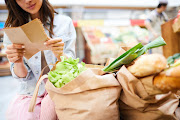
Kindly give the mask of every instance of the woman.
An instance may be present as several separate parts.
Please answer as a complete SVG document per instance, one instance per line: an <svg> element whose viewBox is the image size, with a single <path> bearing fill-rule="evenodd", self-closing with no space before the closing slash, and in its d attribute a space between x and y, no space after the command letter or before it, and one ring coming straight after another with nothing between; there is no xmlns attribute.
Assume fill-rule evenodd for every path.
<svg viewBox="0 0 180 120"><path fill-rule="evenodd" d="M44 96L46 96L44 87L45 83L43 82L40 87L39 91L38 96L35 112L31 113L28 112L28 107L38 79L40 75L42 68L49 64L54 64L58 59L59 61L62 54L67 57L75 58L75 44L76 34L72 22L70 18L56 13L53 8L47 0L4 0L7 6L8 12L8 17L5 24L5 27L15 27L20 26L36 18L40 19L44 26L46 34L50 37L44 44L52 50L47 50L39 52L33 56L28 60L23 56L25 52L25 46L21 44L12 44L8 38L6 34L4 34L4 45L6 49L7 57L11 64L11 68L12 76L19 81L19 91L17 97L13 101L9 107L7 114L7 119L20 120L30 120L28 119L34 120L43 119L42 115L48 117L47 113L51 112L51 118L55 114L53 105L49 99L44 100ZM44 102L47 102L44 107L40 104ZM44 73L45 75L49 70L48 68ZM47 119L50 120L50 118Z"/></svg>

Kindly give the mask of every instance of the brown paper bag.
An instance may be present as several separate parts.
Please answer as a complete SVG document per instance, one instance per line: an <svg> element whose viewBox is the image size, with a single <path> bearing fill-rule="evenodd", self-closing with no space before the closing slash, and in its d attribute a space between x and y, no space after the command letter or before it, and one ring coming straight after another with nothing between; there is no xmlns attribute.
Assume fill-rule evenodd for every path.
<svg viewBox="0 0 180 120"><path fill-rule="evenodd" d="M119 120L119 113L117 101L119 97L121 88L118 82L113 75L113 74L102 75L102 76L98 74L102 70L98 69L88 69L76 78L61 88L55 88L53 84L52 83L48 81L46 84L46 91L47 89L49 95L54 102L55 103L56 111L57 115L60 120L113 120Z"/></svg>
<svg viewBox="0 0 180 120"><path fill-rule="evenodd" d="M45 87L48 93L52 100L55 104L55 109L59 120L119 120L120 118L119 111L119 107L118 100L120 95L121 87L119 83L115 77L114 78L114 74L110 74L102 75L105 73L100 69L103 66L99 66L87 65L88 69L82 73L76 78L61 88L57 88L49 81L46 82L46 86ZM39 86L42 80L48 77L46 76L48 75L43 75L39 80L36 86L36 88L31 101L29 109L29 112L33 112L34 108L34 104L36 100L37 95Z"/></svg>
<svg viewBox="0 0 180 120"><path fill-rule="evenodd" d="M153 76L150 76L142 79L138 79L134 76L127 70L125 66L124 66L118 71L117 76L117 78L121 85L123 90L120 97L120 111L122 119L127 120L175 120L177 119L174 114L177 107L178 107L179 101L178 97L174 94L170 93L166 94L155 95L161 93L160 91L155 88L153 90L153 86L152 84L153 80Z"/></svg>
<svg viewBox="0 0 180 120"><path fill-rule="evenodd" d="M55 107L57 115L60 120L119 120L119 110L117 102L120 94L121 88L117 80L113 75L114 74L110 74L102 75L97 73L102 73L100 69L88 69L76 78L61 88L55 88L53 84L52 83L48 81L45 86L48 93L51 98L55 104Z"/></svg>

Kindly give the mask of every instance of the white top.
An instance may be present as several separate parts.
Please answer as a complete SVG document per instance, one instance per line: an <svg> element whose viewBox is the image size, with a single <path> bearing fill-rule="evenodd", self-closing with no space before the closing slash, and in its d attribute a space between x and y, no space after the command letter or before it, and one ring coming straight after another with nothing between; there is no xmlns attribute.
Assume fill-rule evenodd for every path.
<svg viewBox="0 0 180 120"><path fill-rule="evenodd" d="M162 12L161 14L157 12L157 9L156 9L152 11L151 11L146 20L147 21L149 21L152 27L158 35L161 35L161 25L168 21L168 17L165 12ZM150 40L153 40L154 38L153 34L150 32Z"/></svg>
<svg viewBox="0 0 180 120"><path fill-rule="evenodd" d="M41 72L41 52L39 52L33 56L28 60L24 57L24 65L25 63L27 70L28 68L28 73L26 77L24 78L20 78L16 76L13 70L14 64L15 63L11 63L11 65L10 69L14 78L15 79L19 81L19 90L18 94L28 95L32 95L34 91L36 84ZM55 35L51 37L56 38L62 38L62 41L65 43L64 48L64 54L65 54L69 57L75 58L75 50L76 34L71 18L68 17L63 15L57 14L54 18L54 26L53 31ZM53 53L53 52L49 50L45 50L44 53L47 64L55 64L57 60L57 59ZM8 38L6 34L4 34L4 38L3 42L6 49L7 45L12 44L10 40ZM40 86L38 95L42 95L45 91L45 83L42 83ZM46 34L49 36L49 31L45 29ZM51 70L52 66L50 66L50 68Z"/></svg>

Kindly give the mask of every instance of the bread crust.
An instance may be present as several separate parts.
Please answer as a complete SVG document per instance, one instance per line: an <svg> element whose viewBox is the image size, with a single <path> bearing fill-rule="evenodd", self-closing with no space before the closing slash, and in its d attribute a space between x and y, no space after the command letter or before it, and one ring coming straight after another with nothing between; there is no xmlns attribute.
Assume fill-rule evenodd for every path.
<svg viewBox="0 0 180 120"><path fill-rule="evenodd" d="M166 76L176 77L180 77L180 64L179 66L171 68L170 69L166 71Z"/></svg>
<svg viewBox="0 0 180 120"><path fill-rule="evenodd" d="M128 69L134 76L139 77L143 77L148 76L150 75L159 73L166 68L167 68L167 63L166 59L163 55L159 54L147 54L140 56L136 61L135 59L134 64L129 66Z"/></svg>
<svg viewBox="0 0 180 120"><path fill-rule="evenodd" d="M156 76L154 78L154 82L153 82L155 86L159 89L163 91L176 91L180 89L180 66L176 67L174 67L169 69L169 70L164 71Z"/></svg>

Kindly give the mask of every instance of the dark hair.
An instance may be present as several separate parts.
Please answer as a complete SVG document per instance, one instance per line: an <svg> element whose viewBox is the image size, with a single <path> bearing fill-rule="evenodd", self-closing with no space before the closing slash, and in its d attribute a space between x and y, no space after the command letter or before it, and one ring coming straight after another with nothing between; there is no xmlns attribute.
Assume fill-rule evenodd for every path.
<svg viewBox="0 0 180 120"><path fill-rule="evenodd" d="M167 5L167 3L159 3L159 6L158 4L157 8L161 8L162 6L166 7Z"/></svg>
<svg viewBox="0 0 180 120"><path fill-rule="evenodd" d="M5 0L6 5L8 10L8 17L5 23L5 27L16 27L20 26L29 22L29 13L25 11L17 4L15 0ZM40 19L41 21L44 25L47 30L47 23L51 24L50 25L50 29L48 29L50 36L51 37L52 37L53 31L53 27L54 13L56 13L54 9L51 5L48 0L43 0L42 6L41 7L39 11L40 13Z"/></svg>

